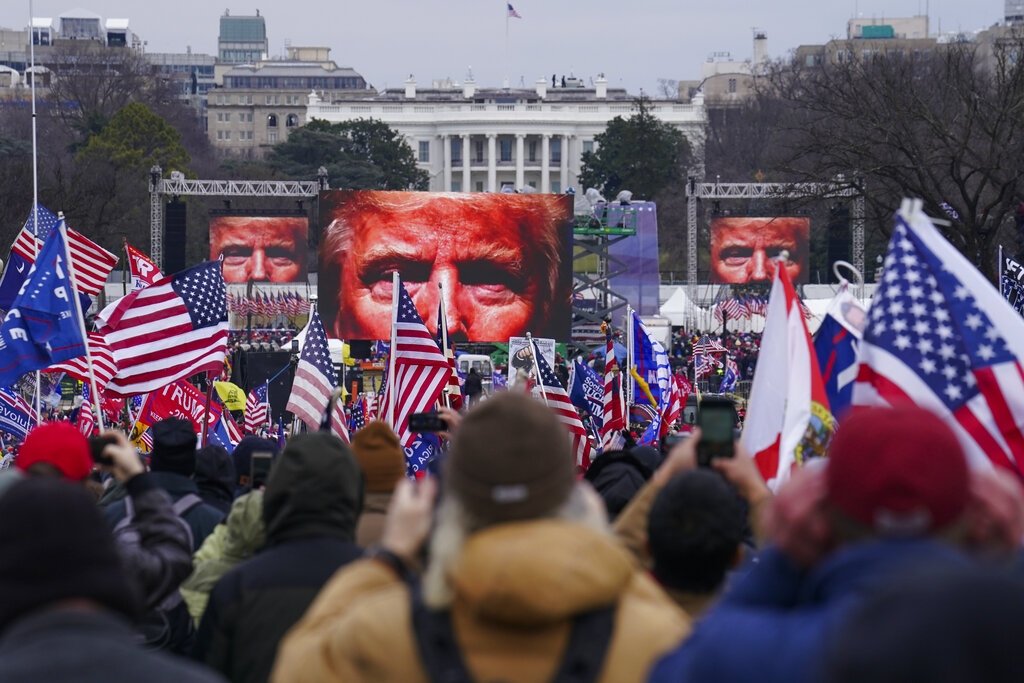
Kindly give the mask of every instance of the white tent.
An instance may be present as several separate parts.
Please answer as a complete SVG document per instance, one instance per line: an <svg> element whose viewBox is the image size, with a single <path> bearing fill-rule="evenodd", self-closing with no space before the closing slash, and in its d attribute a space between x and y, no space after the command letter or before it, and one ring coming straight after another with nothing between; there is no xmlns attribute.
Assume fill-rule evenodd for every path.
<svg viewBox="0 0 1024 683"><path fill-rule="evenodd" d="M687 295L684 287L678 286L675 290L661 307L659 312L661 316L670 320L673 326L682 326L693 320L695 313L702 310L693 304Z"/></svg>

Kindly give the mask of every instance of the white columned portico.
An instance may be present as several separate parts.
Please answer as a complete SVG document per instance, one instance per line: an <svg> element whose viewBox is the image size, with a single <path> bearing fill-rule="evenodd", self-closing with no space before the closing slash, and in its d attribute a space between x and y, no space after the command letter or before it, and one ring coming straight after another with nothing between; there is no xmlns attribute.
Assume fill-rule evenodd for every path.
<svg viewBox="0 0 1024 683"><path fill-rule="evenodd" d="M543 134L542 139L541 182L541 193L551 193L550 180L550 144L551 134Z"/></svg>
<svg viewBox="0 0 1024 683"><path fill-rule="evenodd" d="M443 149L443 162L444 192L452 192L452 165L451 142L451 136L446 134L441 136L441 142Z"/></svg>
<svg viewBox="0 0 1024 683"><path fill-rule="evenodd" d="M525 184L525 161L524 156L525 134L516 133L516 163L515 190L521 190Z"/></svg>
<svg viewBox="0 0 1024 683"><path fill-rule="evenodd" d="M497 133L487 133L488 147L488 167L487 186L489 192L496 192L497 188L496 163L497 163L496 154L496 143Z"/></svg>
<svg viewBox="0 0 1024 683"><path fill-rule="evenodd" d="M464 133L461 137L462 141L462 183L461 192L469 192L473 191L471 184L471 169L470 162L471 158L470 141L470 135Z"/></svg>
<svg viewBox="0 0 1024 683"><path fill-rule="evenodd" d="M564 193L568 186L568 170L569 148L570 135L563 135L561 139L560 176L560 192Z"/></svg>

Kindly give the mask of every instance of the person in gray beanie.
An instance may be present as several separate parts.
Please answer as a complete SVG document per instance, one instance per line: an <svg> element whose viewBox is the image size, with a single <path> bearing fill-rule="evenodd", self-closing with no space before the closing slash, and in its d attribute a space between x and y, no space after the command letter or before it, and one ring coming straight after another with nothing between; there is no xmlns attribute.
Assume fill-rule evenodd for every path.
<svg viewBox="0 0 1024 683"><path fill-rule="evenodd" d="M375 680L552 680L571 670L578 680L643 681L650 665L689 632L688 620L609 533L604 506L589 484L577 481L568 431L551 409L526 395L507 391L473 408L454 432L442 476L444 492L435 513L433 505L438 486L432 478L398 483L380 544L368 551L369 558L353 563L335 575L279 648L272 680L366 681ZM414 573L424 547L430 547L422 581Z"/></svg>

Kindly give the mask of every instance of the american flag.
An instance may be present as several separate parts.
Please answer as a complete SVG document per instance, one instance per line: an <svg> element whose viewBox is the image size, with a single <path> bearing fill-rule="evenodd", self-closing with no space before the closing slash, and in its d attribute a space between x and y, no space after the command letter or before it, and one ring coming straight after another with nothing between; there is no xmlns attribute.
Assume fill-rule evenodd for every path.
<svg viewBox="0 0 1024 683"><path fill-rule="evenodd" d="M68 243L75 274L78 290L88 294L99 294L109 274L118 260L117 256L96 244L68 226L67 231ZM35 256L41 248L43 242L51 229L56 227L57 221L47 217L44 224L43 213L45 209L40 208L40 233L38 237L33 237L30 227L32 220L32 216L17 237L12 249L30 263L34 262Z"/></svg>
<svg viewBox="0 0 1024 683"><path fill-rule="evenodd" d="M513 4L507 3L507 18L522 18L522 16L514 9Z"/></svg>
<svg viewBox="0 0 1024 683"><path fill-rule="evenodd" d="M312 430L318 430L331 396L337 385L337 375L331 359L327 337L318 311L314 311L307 327L307 331L286 409L304 422ZM349 438L343 406L339 400L335 405L331 418L331 431L348 444Z"/></svg>
<svg viewBox="0 0 1024 683"><path fill-rule="evenodd" d="M449 380L451 369L447 359L441 352L432 336L425 326L400 278L395 277L395 285L398 292L398 304L393 313L392 349L395 372L385 381L385 394L381 404L385 419L395 430L403 447L411 449L416 435L408 430L408 416L413 413L430 411L438 400Z"/></svg>
<svg viewBox="0 0 1024 683"><path fill-rule="evenodd" d="M232 444L237 444L243 437L242 431L232 417L230 411L225 407L221 414L221 419L224 423L228 437Z"/></svg>
<svg viewBox="0 0 1024 683"><path fill-rule="evenodd" d="M366 424L365 415L365 399L361 399L355 403L351 411L350 426L350 432L355 432L363 428Z"/></svg>
<svg viewBox="0 0 1024 683"><path fill-rule="evenodd" d="M722 363L709 354L694 354L693 361L695 365L695 380L701 377L709 374L716 368L722 366Z"/></svg>
<svg viewBox="0 0 1024 683"><path fill-rule="evenodd" d="M981 274L939 234L918 203L907 200L898 215L885 261L882 282L870 306L868 322L859 351L860 364L853 394L853 405L891 404L909 400L935 412L949 423L974 464L990 462L1020 476L1024 455L1024 435L1020 432L1024 417L1024 322Z"/></svg>
<svg viewBox="0 0 1024 683"><path fill-rule="evenodd" d="M92 368L95 374L98 388L105 388L117 372L117 367L114 357L104 336L99 333L88 333L87 343L92 362ZM84 382L89 382L89 365L86 356L82 356L49 366L44 372L64 372L73 377Z"/></svg>
<svg viewBox="0 0 1024 683"><path fill-rule="evenodd" d="M97 319L118 367L118 372L107 386L107 391L115 395L124 396L153 391L179 379L204 371L220 372L225 358L228 330L225 286L219 261L210 261L162 278L152 285L123 297L112 310L103 312Z"/></svg>
<svg viewBox="0 0 1024 683"><path fill-rule="evenodd" d="M92 404L90 400L90 392L88 383L84 383L82 390L82 402L79 411L77 425L81 433L87 437L91 435L95 424L95 417L93 413Z"/></svg>
<svg viewBox="0 0 1024 683"><path fill-rule="evenodd" d="M669 398L661 407L661 423L659 437L664 437L673 426L679 418L686 398L682 393L677 383L670 376L669 385Z"/></svg>
<svg viewBox="0 0 1024 683"><path fill-rule="evenodd" d="M734 298L738 311L738 317L747 320L749 320L751 316L751 311L748 306L746 298L742 296L738 296Z"/></svg>
<svg viewBox="0 0 1024 683"><path fill-rule="evenodd" d="M703 334L693 346L692 352L695 354L726 353L727 351L723 345L716 339L712 339L708 334Z"/></svg>
<svg viewBox="0 0 1024 683"><path fill-rule="evenodd" d="M621 436L621 431L626 428L620 384L617 375L617 363L610 329L606 328L606 347L605 360L603 404L603 422L601 430L601 449L614 448L616 435Z"/></svg>
<svg viewBox="0 0 1024 683"><path fill-rule="evenodd" d="M255 434L260 428L265 427L268 420L268 381L249 392L247 399L244 413L245 417L245 432L251 434Z"/></svg>
<svg viewBox="0 0 1024 683"><path fill-rule="evenodd" d="M586 430L575 408L572 404L564 388L540 352L535 339L531 340L534 357L537 367L544 399L549 407L554 410L559 419L568 429L571 437L577 465L585 470L589 467L591 459L591 449Z"/></svg>

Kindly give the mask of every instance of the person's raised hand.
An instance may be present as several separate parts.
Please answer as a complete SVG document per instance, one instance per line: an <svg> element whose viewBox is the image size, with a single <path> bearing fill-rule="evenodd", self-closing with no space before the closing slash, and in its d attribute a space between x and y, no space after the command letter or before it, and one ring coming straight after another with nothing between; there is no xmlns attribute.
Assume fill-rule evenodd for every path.
<svg viewBox="0 0 1024 683"><path fill-rule="evenodd" d="M771 492L764 481L754 459L743 445L737 440L734 444L734 458L715 458L710 465L735 487L742 498L753 505L772 496Z"/></svg>
<svg viewBox="0 0 1024 683"><path fill-rule="evenodd" d="M780 487L768 511L766 525L768 536L778 547L800 566L808 567L813 565L831 550L834 542L833 528L825 507L827 493L826 478L826 466L808 466L795 471L787 482Z"/></svg>
<svg viewBox="0 0 1024 683"><path fill-rule="evenodd" d="M389 506L380 545L408 562L414 558L428 537L431 529L433 513L433 503L438 491L435 478L428 476L420 480L402 479L396 487Z"/></svg>
<svg viewBox="0 0 1024 683"><path fill-rule="evenodd" d="M111 438L115 442L106 444L101 455L112 459L112 464L107 466L115 478L122 483L126 482L133 477L144 472L145 469L138 455L123 432L111 429L104 432L101 436L105 438Z"/></svg>
<svg viewBox="0 0 1024 683"><path fill-rule="evenodd" d="M437 409L437 415L447 423L449 429L437 433L440 438L450 440L460 425L462 418L462 414L451 408L442 406Z"/></svg>

